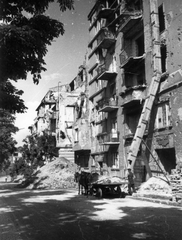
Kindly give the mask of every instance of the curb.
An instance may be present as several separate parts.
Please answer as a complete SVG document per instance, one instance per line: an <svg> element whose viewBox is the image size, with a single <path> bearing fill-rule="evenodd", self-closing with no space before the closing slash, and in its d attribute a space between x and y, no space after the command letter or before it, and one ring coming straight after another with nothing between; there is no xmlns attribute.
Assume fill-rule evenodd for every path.
<svg viewBox="0 0 182 240"><path fill-rule="evenodd" d="M178 207L182 208L182 203L173 202L168 200L159 199L151 198L136 196L127 196L127 198L130 198L143 201L147 201L156 203L160 204L164 204L166 205Z"/></svg>

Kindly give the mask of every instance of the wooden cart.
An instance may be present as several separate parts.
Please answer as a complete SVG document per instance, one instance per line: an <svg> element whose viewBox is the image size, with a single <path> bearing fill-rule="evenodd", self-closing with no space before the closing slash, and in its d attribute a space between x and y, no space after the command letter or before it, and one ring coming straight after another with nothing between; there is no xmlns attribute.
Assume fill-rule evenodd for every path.
<svg viewBox="0 0 182 240"><path fill-rule="evenodd" d="M96 197L102 198L103 196L112 197L125 197L125 195L126 195L124 191L122 191L122 185L123 187L125 183L92 183L90 189L90 194L93 195L98 196Z"/></svg>

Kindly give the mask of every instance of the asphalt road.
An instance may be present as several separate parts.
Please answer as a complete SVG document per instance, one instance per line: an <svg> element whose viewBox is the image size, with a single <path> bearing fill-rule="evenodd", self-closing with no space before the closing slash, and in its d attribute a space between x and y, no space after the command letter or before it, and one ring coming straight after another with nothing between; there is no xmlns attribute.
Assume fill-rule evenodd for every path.
<svg viewBox="0 0 182 240"><path fill-rule="evenodd" d="M112 240L145 239L158 240L162 239L167 240L178 240L182 239L182 208L165 205L126 198L104 199L99 199L93 197L78 196L76 190L37 190L35 191L15 188L15 184L10 184L0 183L0 239L3 240Z"/></svg>

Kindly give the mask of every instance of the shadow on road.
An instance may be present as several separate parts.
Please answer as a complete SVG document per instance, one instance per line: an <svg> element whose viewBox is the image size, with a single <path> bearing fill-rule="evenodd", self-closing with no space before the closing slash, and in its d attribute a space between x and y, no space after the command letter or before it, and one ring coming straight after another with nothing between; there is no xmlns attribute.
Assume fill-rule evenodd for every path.
<svg viewBox="0 0 182 240"><path fill-rule="evenodd" d="M60 239L68 240L97 240L108 239L112 240L125 239L170 239L168 240L179 239L182 235L182 231L180 226L182 225L182 209L164 205L130 199L131 198L99 199L92 196L86 197L82 195L78 195L76 189L64 190L28 190L15 188L15 184L8 183L0 184L0 200L2 200L0 207L0 214L5 213L9 214L15 225L22 239L35 240L62 240Z"/></svg>

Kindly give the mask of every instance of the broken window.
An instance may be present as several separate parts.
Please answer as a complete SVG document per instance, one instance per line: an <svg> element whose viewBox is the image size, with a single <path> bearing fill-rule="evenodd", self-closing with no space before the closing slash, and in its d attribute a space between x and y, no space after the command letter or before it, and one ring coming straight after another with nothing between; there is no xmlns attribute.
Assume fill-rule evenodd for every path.
<svg viewBox="0 0 182 240"><path fill-rule="evenodd" d="M126 88L128 88L141 85L145 84L145 75L144 71L142 72L137 73L139 74L126 73L125 76L125 84Z"/></svg>
<svg viewBox="0 0 182 240"><path fill-rule="evenodd" d="M141 35L140 37L135 40L136 46L136 55L138 56L142 56L144 53L144 35Z"/></svg>
<svg viewBox="0 0 182 240"><path fill-rule="evenodd" d="M111 153L112 164L112 168L119 168L119 157L117 152L112 152L114 153Z"/></svg>
<svg viewBox="0 0 182 240"><path fill-rule="evenodd" d="M166 64L167 52L166 45L162 45L160 49L161 53L161 69L162 73L166 72Z"/></svg>
<svg viewBox="0 0 182 240"><path fill-rule="evenodd" d="M159 31L160 33L164 31L165 29L165 19L164 14L163 5L164 4L160 5L158 9L159 19Z"/></svg>
<svg viewBox="0 0 182 240"><path fill-rule="evenodd" d="M169 101L161 103L158 106L156 118L155 127L156 128L158 129L167 127L171 126L171 110L169 105Z"/></svg>

